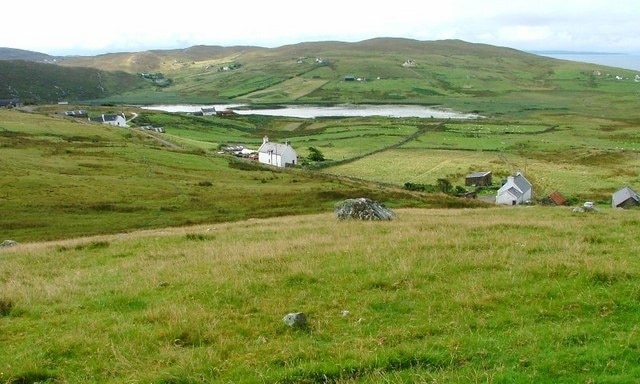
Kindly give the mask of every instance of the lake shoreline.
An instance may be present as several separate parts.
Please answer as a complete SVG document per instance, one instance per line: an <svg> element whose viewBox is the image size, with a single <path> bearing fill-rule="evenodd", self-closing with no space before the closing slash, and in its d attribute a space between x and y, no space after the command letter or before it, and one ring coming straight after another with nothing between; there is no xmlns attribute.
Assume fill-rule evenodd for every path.
<svg viewBox="0 0 640 384"><path fill-rule="evenodd" d="M307 104L261 104L257 105L241 103L242 104L162 104L142 106L141 109L162 111L172 113L200 113L205 110L230 111L240 115L259 115L308 119L326 117L365 117L376 116L402 118L406 117L421 118L456 119L478 119L483 117L477 114L460 112L451 109L432 106L409 104L335 104L329 105Z"/></svg>

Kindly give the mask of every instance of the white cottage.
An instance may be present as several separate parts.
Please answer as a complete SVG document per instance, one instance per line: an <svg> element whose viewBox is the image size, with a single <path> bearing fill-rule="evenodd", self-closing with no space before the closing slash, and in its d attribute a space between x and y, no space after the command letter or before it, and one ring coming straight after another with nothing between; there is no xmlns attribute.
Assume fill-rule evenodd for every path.
<svg viewBox="0 0 640 384"><path fill-rule="evenodd" d="M518 171L515 176L509 176L506 183L498 190L496 197L496 204L509 205L516 205L524 203L531 200L532 196L532 184Z"/></svg>
<svg viewBox="0 0 640 384"><path fill-rule="evenodd" d="M95 118L89 118L90 121L122 127L128 127L125 115L123 114L103 114L99 117Z"/></svg>
<svg viewBox="0 0 640 384"><path fill-rule="evenodd" d="M263 143L258 150L258 162L279 167L284 167L288 165L295 165L297 162L297 154L293 148L288 143L282 144L269 142L268 136L263 138Z"/></svg>

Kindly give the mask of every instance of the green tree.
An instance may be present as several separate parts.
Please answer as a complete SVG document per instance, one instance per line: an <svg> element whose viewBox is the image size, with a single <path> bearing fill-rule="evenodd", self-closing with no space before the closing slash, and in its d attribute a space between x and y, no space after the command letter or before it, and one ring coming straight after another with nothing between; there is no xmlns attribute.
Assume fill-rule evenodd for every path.
<svg viewBox="0 0 640 384"><path fill-rule="evenodd" d="M451 183L448 179L444 178L439 178L437 181L438 186L441 192L445 193L446 194L451 194L453 187Z"/></svg>
<svg viewBox="0 0 640 384"><path fill-rule="evenodd" d="M321 151L313 147L309 147L308 149L310 153L307 157L308 161L320 162L325 161L325 158Z"/></svg>

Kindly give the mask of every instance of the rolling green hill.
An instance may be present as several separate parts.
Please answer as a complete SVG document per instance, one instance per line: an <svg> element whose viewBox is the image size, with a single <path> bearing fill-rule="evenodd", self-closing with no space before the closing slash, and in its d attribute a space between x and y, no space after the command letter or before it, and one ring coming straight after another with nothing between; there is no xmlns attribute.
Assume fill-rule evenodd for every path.
<svg viewBox="0 0 640 384"><path fill-rule="evenodd" d="M423 41L395 38L378 38L355 43L335 42L310 42L271 48L244 46L229 47L209 46L196 46L184 49L118 53L86 57L64 57L55 68L94 68L85 75L62 71L55 77L50 67L15 67L0 79L6 97L14 97L14 88L34 101L59 100L62 95L70 99L106 103L149 104L158 103L198 103L233 102L261 104L296 103L402 103L442 105L463 111L473 111L492 116L525 116L537 111L577 112L581 114L638 117L640 112L623 108L623 104L638 95L638 84L634 81L635 71L553 59L503 47L470 43L458 40ZM97 69L116 84L104 84L99 92L95 76ZM27 88L25 72L35 76L38 84ZM153 80L135 79L134 74L145 74ZM67 83L75 78L87 78L80 83ZM163 80L154 83L156 76Z"/></svg>
<svg viewBox="0 0 640 384"><path fill-rule="evenodd" d="M66 118L59 114L31 113L0 109L0 201L4 214L0 215L0 234L4 237L22 241L66 238L83 235L124 232L136 229L231 221L253 218L331 211L335 203L347 197L371 196L393 206L480 206L475 202L467 202L443 196L418 196L396 187L385 187L376 183L352 181L301 170L280 171L216 154L217 146L211 143L205 148L198 149L190 143L180 150L178 144L166 148L166 142L137 129L114 128L80 119ZM205 137L243 138L247 140L259 140L259 133L246 124L211 124L204 121L186 120L184 125ZM179 120L172 120L172 131L180 127ZM122 112L103 108L99 113Z"/></svg>
<svg viewBox="0 0 640 384"><path fill-rule="evenodd" d="M45 105L27 109L0 110L0 241L11 238L20 244L0 249L0 383L140 382L144 383L261 382L269 383L490 382L521 383L632 382L640 376L638 331L640 270L637 235L640 210L609 209L611 193L619 186L640 184L638 87L629 71L544 58L504 48L455 41L423 42L400 39L378 39L357 43L308 43L269 49L250 47L206 47L68 59L61 66L18 63L17 78L37 78L35 94L48 92L58 75L66 96L77 95L105 104L85 106L91 115L120 112L137 117L126 130L64 116L65 105ZM489 116L475 121L380 117L300 119L257 116L200 116L162 113L109 102L214 102L360 102L440 104ZM596 201L596 213L574 212L568 207L491 207L479 201L402 189L404 182L434 185L445 179L460 185L469 171L492 170L496 179L485 195L491 198L501 178L522 169L533 184L536 202L551 191L560 191L575 202ZM242 143L255 148L265 134L277 141L290 139L303 159L315 148L327 157L317 168L276 169L217 153L223 144ZM332 212L336 202L361 195L381 201L399 215L387 222L337 221ZM95 85L96 72L128 91L106 97L84 92ZM308 325L291 329L281 322L286 313L299 311L308 314ZM162 74L171 83L159 88L134 73ZM156 135L134 127L147 124L166 128L166 133ZM345 75L366 79L345 82Z"/></svg>
<svg viewBox="0 0 640 384"><path fill-rule="evenodd" d="M64 67L54 64L20 60L0 60L0 99L17 98L23 103L49 103L61 101L74 101L94 99L98 99L141 88L150 84L136 75L123 72L112 72L80 67Z"/></svg>
<svg viewBox="0 0 640 384"><path fill-rule="evenodd" d="M333 42L310 42L268 49L256 47L215 47L201 46L180 50L155 51L112 54L86 58L70 58L60 64L67 66L90 66L107 70L121 70L131 72L160 72L172 81L170 86L159 89L146 88L109 97L107 101L144 104L189 102L198 103L227 102L276 103L401 103L438 104L466 111L475 111L494 116L520 114L525 115L538 110L570 111L592 114L630 113L619 109L620 101L638 93L638 84L633 81L633 71L554 59L506 48L455 40L425 41L393 38L380 38L355 43ZM357 81L345 81L345 76L351 76Z"/></svg>
<svg viewBox="0 0 640 384"><path fill-rule="evenodd" d="M60 58L46 54L38 52L26 50L11 48L4 47L0 47L0 60L22 60L40 62L53 62Z"/></svg>

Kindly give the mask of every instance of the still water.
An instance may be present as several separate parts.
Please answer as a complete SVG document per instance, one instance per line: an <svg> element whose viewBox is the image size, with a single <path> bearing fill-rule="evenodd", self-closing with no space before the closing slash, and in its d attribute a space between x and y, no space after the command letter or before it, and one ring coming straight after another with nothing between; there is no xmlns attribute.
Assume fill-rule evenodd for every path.
<svg viewBox="0 0 640 384"><path fill-rule="evenodd" d="M345 104L333 106L298 105L287 105L277 108L259 108L253 109L249 106L237 104L230 104L226 105L156 105L141 107L145 109L172 112L200 112L202 108L208 108L215 107L217 111L232 109L238 114L245 115L260 115L305 118L328 117L362 117L375 116L398 117L469 119L476 119L482 117L476 114L463 113L448 109L413 105L357 105Z"/></svg>

